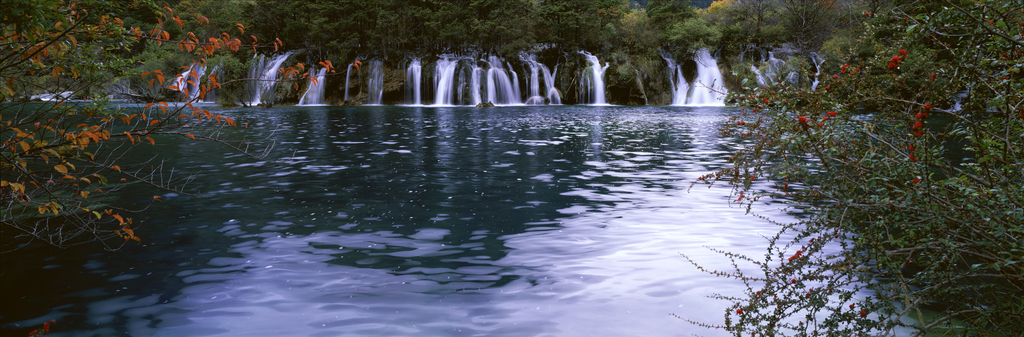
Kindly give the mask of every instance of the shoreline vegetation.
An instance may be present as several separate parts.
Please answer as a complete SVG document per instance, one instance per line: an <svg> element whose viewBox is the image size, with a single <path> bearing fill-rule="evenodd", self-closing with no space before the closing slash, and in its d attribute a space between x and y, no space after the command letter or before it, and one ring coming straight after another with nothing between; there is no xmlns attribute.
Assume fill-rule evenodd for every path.
<svg viewBox="0 0 1024 337"><path fill-rule="evenodd" d="M110 251L144 239L129 216L146 210L118 207L115 192L139 183L182 194L193 176L165 180L159 160L128 162L129 153L182 137L216 142L256 159L272 155L273 142L245 137L243 125L189 103L202 102L242 106L398 104L475 106L513 104L687 105L713 102L743 109L721 130L725 135L753 139L753 145L735 152L731 168L702 176L694 185L726 183L734 188L735 203L748 206L760 199L784 196L793 200L792 210L811 214L805 221L780 225L780 233L767 239L765 257L751 257L715 250L736 261L732 270L713 270L692 259L695 268L747 283L747 293L711 295L733 303L721 323L689 321L701 327L724 329L736 336L970 335L1019 336L1024 329L1024 35L1024 1L901 1L721 0L694 7L690 1L558 0L359 1L355 2L260 0L229 2L208 0L107 2L101 1L5 0L0 58L2 129L3 252L5 260L25 245L42 243L60 247L98 243ZM142 113L112 108L111 98L145 103ZM752 190L754 180L772 181L774 190ZM55 102L25 109L33 98Z"/></svg>

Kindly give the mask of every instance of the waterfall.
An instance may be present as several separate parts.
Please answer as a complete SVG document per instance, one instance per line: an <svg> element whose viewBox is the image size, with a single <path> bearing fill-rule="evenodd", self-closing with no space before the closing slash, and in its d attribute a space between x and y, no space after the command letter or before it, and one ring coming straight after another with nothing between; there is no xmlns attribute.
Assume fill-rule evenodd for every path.
<svg viewBox="0 0 1024 337"><path fill-rule="evenodd" d="M253 96L248 105L254 106L263 102L270 103L274 103L276 92L278 70L281 66L292 53L291 51L275 57L268 62L264 55L256 55L250 69L249 77L256 80L250 84L250 89Z"/></svg>
<svg viewBox="0 0 1024 337"><path fill-rule="evenodd" d="M450 56L444 56L436 62L435 79L434 78L435 88L435 96L434 105L445 106L455 105L456 103L454 95L456 70L459 60L455 59Z"/></svg>
<svg viewBox="0 0 1024 337"><path fill-rule="evenodd" d="M815 52L810 52L811 60L814 64L815 68L814 80L811 87L812 92L816 88L819 83L819 79L821 71L821 67L825 60L825 59L821 57Z"/></svg>
<svg viewBox="0 0 1024 337"><path fill-rule="evenodd" d="M602 67L597 57L584 51L579 51L587 59L590 64L590 75L583 74L580 84L581 95L581 102L594 105L607 105L605 98L605 87L603 79L603 74L611 64L607 63Z"/></svg>
<svg viewBox="0 0 1024 337"><path fill-rule="evenodd" d="M672 105L686 105L689 94L690 88L690 84L686 80L683 72L682 67L675 67L674 71L676 76L673 82L675 86L674 88Z"/></svg>
<svg viewBox="0 0 1024 337"><path fill-rule="evenodd" d="M198 63L193 63L188 69L176 77L174 84L178 91L185 95L186 101L190 102L197 101L201 93L200 81L205 74L205 69L206 67Z"/></svg>
<svg viewBox="0 0 1024 337"><path fill-rule="evenodd" d="M380 105L382 101L384 78L384 71L383 62L380 60L373 60L369 62L368 68L369 76L367 84L368 88L368 93L367 104L372 105Z"/></svg>
<svg viewBox="0 0 1024 337"><path fill-rule="evenodd" d="M216 103L216 99L217 89L211 86L208 90L203 101L205 103ZM217 77L218 81L222 81L223 72L220 65L215 65L209 73L210 75L214 75Z"/></svg>
<svg viewBox="0 0 1024 337"><path fill-rule="evenodd" d="M353 63L348 66L346 73L346 79L344 91L344 96L343 100L345 101L349 101L349 89L351 70L355 64L356 63Z"/></svg>
<svg viewBox="0 0 1024 337"><path fill-rule="evenodd" d="M698 53L695 58L697 65L697 78L693 86L693 91L687 105L710 106L724 106L724 95L726 91L723 78L716 61L706 49L701 49ZM721 95L722 99L718 99Z"/></svg>
<svg viewBox="0 0 1024 337"><path fill-rule="evenodd" d="M529 97L525 104L544 104L546 98L549 104L561 104L560 97L557 90L554 85L554 77L547 67L537 61L536 55L530 54L522 54L521 58L530 68L530 74L529 78L530 84L530 88ZM541 74L542 74L546 91L542 91L540 86Z"/></svg>
<svg viewBox="0 0 1024 337"><path fill-rule="evenodd" d="M557 73L557 69L558 65L556 64L554 71L549 72L546 67L542 67L545 79L545 84L547 87L547 96L549 100L549 104L562 105L559 92L555 86L555 76Z"/></svg>
<svg viewBox="0 0 1024 337"><path fill-rule="evenodd" d="M782 81L782 74L785 70L785 61L775 58L773 52L768 52L768 59L764 62L765 70L761 71L752 65L752 70L755 72L757 80L759 86L767 86L776 84ZM792 81L793 77L797 76L794 72L787 75L788 80Z"/></svg>
<svg viewBox="0 0 1024 337"><path fill-rule="evenodd" d="M422 105L421 92L421 74L422 66L419 58L415 58L408 64L406 76L406 102L415 105Z"/></svg>
<svg viewBox="0 0 1024 337"><path fill-rule="evenodd" d="M487 101L498 105L522 104L520 91L518 85L518 80L514 71L506 72L502 65L505 62L496 56L491 56L486 61L489 66L487 73L488 92ZM509 72L512 74L510 78Z"/></svg>
<svg viewBox="0 0 1024 337"><path fill-rule="evenodd" d="M540 94L540 75L539 68L536 64L536 62L529 62L529 60L524 58L524 59L530 67L530 74L528 79L530 84L530 89L528 94L528 98L525 104L544 104L544 98Z"/></svg>
<svg viewBox="0 0 1024 337"><path fill-rule="evenodd" d="M298 105L323 105L323 99L322 101L325 83L325 77L327 68L323 68L315 72L315 76L313 75L315 68L311 68L310 73L311 74L307 89L299 101Z"/></svg>
<svg viewBox="0 0 1024 337"><path fill-rule="evenodd" d="M689 94L690 85L686 80L681 66L678 66L667 52L662 51L662 57L667 62L668 74L672 90L672 105L678 105L676 106L686 105Z"/></svg>
<svg viewBox="0 0 1024 337"><path fill-rule="evenodd" d="M481 84L480 79L484 71L477 63L478 62L474 62L471 71L471 81L470 85L471 95L471 104L475 106L482 103L481 90Z"/></svg>

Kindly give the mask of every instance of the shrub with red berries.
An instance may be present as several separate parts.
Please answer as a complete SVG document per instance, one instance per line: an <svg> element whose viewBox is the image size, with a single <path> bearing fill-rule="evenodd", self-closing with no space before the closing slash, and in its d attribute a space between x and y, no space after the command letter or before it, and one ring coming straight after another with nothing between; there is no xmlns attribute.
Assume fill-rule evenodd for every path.
<svg viewBox="0 0 1024 337"><path fill-rule="evenodd" d="M781 198L801 220L781 225L779 234L769 236L766 255L749 257L726 253L736 266L734 271L715 274L742 279L749 287L745 296L723 294L716 298L732 301L724 328L736 335L781 336L808 335L837 336L893 335L908 328L920 335L958 331L981 335L1019 335L1024 329L1024 254L1024 127L1024 50L1019 41L1024 38L1024 0L945 3L945 9L922 1L880 11L864 20L870 20L847 55L827 60L831 80L817 90L783 87L761 88L729 94L744 110L744 128L726 127L724 132L741 132L755 142L730 156L731 166L709 176L735 185L738 202L751 204L763 198ZM775 183L775 189L756 189L747 178L756 171L758 180Z"/></svg>

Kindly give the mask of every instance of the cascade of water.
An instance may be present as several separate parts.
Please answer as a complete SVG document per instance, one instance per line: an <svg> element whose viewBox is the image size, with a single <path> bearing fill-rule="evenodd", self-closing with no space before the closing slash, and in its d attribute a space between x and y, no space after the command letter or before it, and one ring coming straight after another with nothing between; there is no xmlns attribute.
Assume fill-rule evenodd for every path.
<svg viewBox="0 0 1024 337"><path fill-rule="evenodd" d="M437 61L435 73L435 96L434 105L439 105L448 106L456 104L454 95L456 70L459 60L447 55Z"/></svg>
<svg viewBox="0 0 1024 337"><path fill-rule="evenodd" d="M348 66L346 73L346 79L344 92L344 96L343 100L345 101L349 101L349 89L351 70L354 66L355 64L353 63Z"/></svg>
<svg viewBox="0 0 1024 337"><path fill-rule="evenodd" d="M773 52L768 52L768 58L765 62L766 68L763 72L756 70L758 84L761 86L773 85L785 79L792 80L794 74L785 74L786 78L782 77L785 70L785 61L782 60L775 57Z"/></svg>
<svg viewBox="0 0 1024 337"><path fill-rule="evenodd" d="M325 83L325 78L327 67L314 72L315 68L311 68L310 73L311 74L307 89L300 99L298 105L323 105L322 97L323 95Z"/></svg>
<svg viewBox="0 0 1024 337"><path fill-rule="evenodd" d="M471 93L471 104L475 106L482 103L481 92L481 85L480 78L484 71L477 63L478 62L473 62L470 87Z"/></svg>
<svg viewBox="0 0 1024 337"><path fill-rule="evenodd" d="M821 67L825 60L825 59L821 57L815 52L810 52L811 60L815 64L815 69L814 80L811 87L812 91L816 89L816 88L819 83L819 78L821 71Z"/></svg>
<svg viewBox="0 0 1024 337"><path fill-rule="evenodd" d="M206 67L201 64L194 63L185 71L176 77L174 84L178 91L185 95L187 101L191 102L196 101L199 97L201 92L200 87L200 83L202 78L205 74Z"/></svg>
<svg viewBox="0 0 1024 337"><path fill-rule="evenodd" d="M544 74L545 82L547 89L547 96L550 104L561 105L561 101L559 93L555 86L555 75L557 72L557 63L553 72L549 72L547 68L542 66L542 70Z"/></svg>
<svg viewBox="0 0 1024 337"><path fill-rule="evenodd" d="M536 55L530 54L522 54L521 58L530 68L530 77L529 75L530 86L529 97L526 104L543 104L546 97L549 104L561 104L558 92L554 86L554 77L547 67L537 61ZM542 73L546 91L541 91L540 85L541 75Z"/></svg>
<svg viewBox="0 0 1024 337"><path fill-rule="evenodd" d="M254 94L248 105L254 106L263 102L270 103L274 103L276 92L278 70L281 66L292 53L289 51L284 54L276 56L267 63L265 55L258 55L253 57L259 57L259 61L254 61L249 73L250 77L256 79L252 84L251 92Z"/></svg>
<svg viewBox="0 0 1024 337"><path fill-rule="evenodd" d="M663 51L662 54L663 59L666 61L668 70L668 76L673 90L672 95L673 98L672 105L686 105L689 94L690 86L685 77L681 67L677 65L668 53Z"/></svg>
<svg viewBox="0 0 1024 337"><path fill-rule="evenodd" d="M207 92L203 100L204 103L216 103L217 88L210 88ZM218 80L222 80L223 72L220 65L215 65L209 73L212 76L216 76Z"/></svg>
<svg viewBox="0 0 1024 337"><path fill-rule="evenodd" d="M491 56L486 61L489 66L487 73L487 81L488 85L487 92L487 101L499 105L522 104L520 92L518 86L518 80L514 71L511 72L512 76L510 77L508 72L502 67L503 62L498 56Z"/></svg>
<svg viewBox="0 0 1024 337"><path fill-rule="evenodd" d="M706 49L702 49L698 53L695 59L697 66L697 79L694 84L691 96L688 103L689 105L712 106L724 106L724 99L719 99L720 95L724 98L725 91L723 78L715 60Z"/></svg>
<svg viewBox="0 0 1024 337"><path fill-rule="evenodd" d="M522 97L523 97L521 93L519 79L518 74L514 70L511 63L506 62L512 83L511 82L512 93L512 97L514 97L516 103L522 103Z"/></svg>
<svg viewBox="0 0 1024 337"><path fill-rule="evenodd" d="M457 94L455 99L457 104L464 104L466 100L465 97L465 91L467 87L466 83L470 81L471 76L464 65L460 65L456 71L457 76L456 89Z"/></svg>
<svg viewBox="0 0 1024 337"><path fill-rule="evenodd" d="M590 75L584 74L581 79L581 102L588 103L594 105L607 105L605 98L605 87L603 79L603 74L610 65L608 62L602 67L597 57L584 51L580 51L590 64Z"/></svg>
<svg viewBox="0 0 1024 337"><path fill-rule="evenodd" d="M407 68L406 81L406 102L415 105L422 105L421 92L421 74L422 66L419 58L414 58L409 64Z"/></svg>
<svg viewBox="0 0 1024 337"><path fill-rule="evenodd" d="M689 82L687 82L685 76L683 72L682 67L676 67L675 72L675 80L672 82L675 83L675 89L673 93L673 101L672 105L687 105L689 99L691 86Z"/></svg>
<svg viewBox="0 0 1024 337"><path fill-rule="evenodd" d="M380 60L371 60L368 64L368 70L369 76L367 84L368 90L367 104L372 105L379 105L382 103L382 99L384 79L384 71L383 62Z"/></svg>
<svg viewBox="0 0 1024 337"><path fill-rule="evenodd" d="M540 73L539 68L536 62L530 62L529 58L524 58L524 61L529 65L530 69L530 74L528 79L530 84L529 92L528 97L526 104L544 104L544 99L540 92Z"/></svg>
<svg viewBox="0 0 1024 337"><path fill-rule="evenodd" d="M759 86L763 87L767 85L767 79L765 75L761 73L760 69L754 65L751 65L751 70L755 75L756 80Z"/></svg>

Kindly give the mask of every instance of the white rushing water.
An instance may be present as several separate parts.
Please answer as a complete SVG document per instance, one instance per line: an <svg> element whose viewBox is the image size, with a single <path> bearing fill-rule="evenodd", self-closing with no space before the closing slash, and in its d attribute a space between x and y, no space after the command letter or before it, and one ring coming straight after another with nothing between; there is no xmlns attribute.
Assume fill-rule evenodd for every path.
<svg viewBox="0 0 1024 337"><path fill-rule="evenodd" d="M310 69L311 74L307 89L299 101L298 105L323 105L323 98L325 79L327 68L323 68L314 72L315 68Z"/></svg>
<svg viewBox="0 0 1024 337"><path fill-rule="evenodd" d="M561 104L561 99L559 93L554 84L554 74L543 64L537 61L537 56L533 54L525 54L521 56L522 61L530 67L530 74L529 78L530 84L530 91L526 104L552 104L556 105ZM544 86L542 91L541 84L541 79L543 79Z"/></svg>
<svg viewBox="0 0 1024 337"><path fill-rule="evenodd" d="M496 56L490 56L486 62L489 66L487 73L487 101L499 105L514 105L522 103L517 77L514 71L504 69L503 65L504 60Z"/></svg>
<svg viewBox="0 0 1024 337"><path fill-rule="evenodd" d="M422 68L420 58L413 58L410 62L407 68L406 75L406 103L414 105L421 105L422 103L421 87L422 83Z"/></svg>
<svg viewBox="0 0 1024 337"><path fill-rule="evenodd" d="M382 104L382 99L384 87L384 71L383 62L380 60L372 60L368 62L368 69L369 77L367 82L368 92L367 104L372 105L378 105Z"/></svg>
<svg viewBox="0 0 1024 337"><path fill-rule="evenodd" d="M289 51L281 55L276 56L269 60L265 55L259 54L255 55L249 73L249 78L256 79L250 83L250 91L253 95L247 105L254 106L263 103L274 103L276 96L278 70L293 52Z"/></svg>
<svg viewBox="0 0 1024 337"><path fill-rule="evenodd" d="M586 58L590 65L581 77L580 85L581 95L581 103L595 105L607 105L605 97L605 85L603 79L603 75L605 71L611 65L608 62L602 67L597 57L584 51L579 51ZM589 75L587 72L589 69Z"/></svg>
<svg viewBox="0 0 1024 337"><path fill-rule="evenodd" d="M350 80L351 70L355 65L355 63L351 63L347 68L346 73L346 79L344 91L344 96L343 100L345 101L349 101L349 90Z"/></svg>
<svg viewBox="0 0 1024 337"><path fill-rule="evenodd" d="M200 84L202 78L205 74L206 67L204 65L197 63L193 63L189 68L189 69L178 75L176 77L174 84L178 91L182 93L189 102L197 101L201 94L201 88Z"/></svg>
<svg viewBox="0 0 1024 337"><path fill-rule="evenodd" d="M450 106L456 104L456 99L454 94L456 75L456 70L459 60L451 56L444 56L436 62L435 79L434 77L435 89L435 96L434 105L443 106Z"/></svg>
<svg viewBox="0 0 1024 337"><path fill-rule="evenodd" d="M821 68L826 59L820 57L816 52L810 52L811 60L815 64L815 69L814 80L811 86L812 91L816 89L820 81Z"/></svg>
<svg viewBox="0 0 1024 337"><path fill-rule="evenodd" d="M715 60L706 49L701 49L693 60L696 64L696 74L693 84L687 81L681 65L677 65L666 52L662 55L668 65L669 76L673 90L673 100L672 105L677 106L724 106L724 98L727 91L724 86L724 80Z"/></svg>
<svg viewBox="0 0 1024 337"><path fill-rule="evenodd" d="M711 56L709 50L703 49L698 52L694 60L697 64L697 78L692 89L692 92L687 104L691 106L725 106L724 99L726 92L724 85L724 81L720 70L717 65L717 61Z"/></svg>

